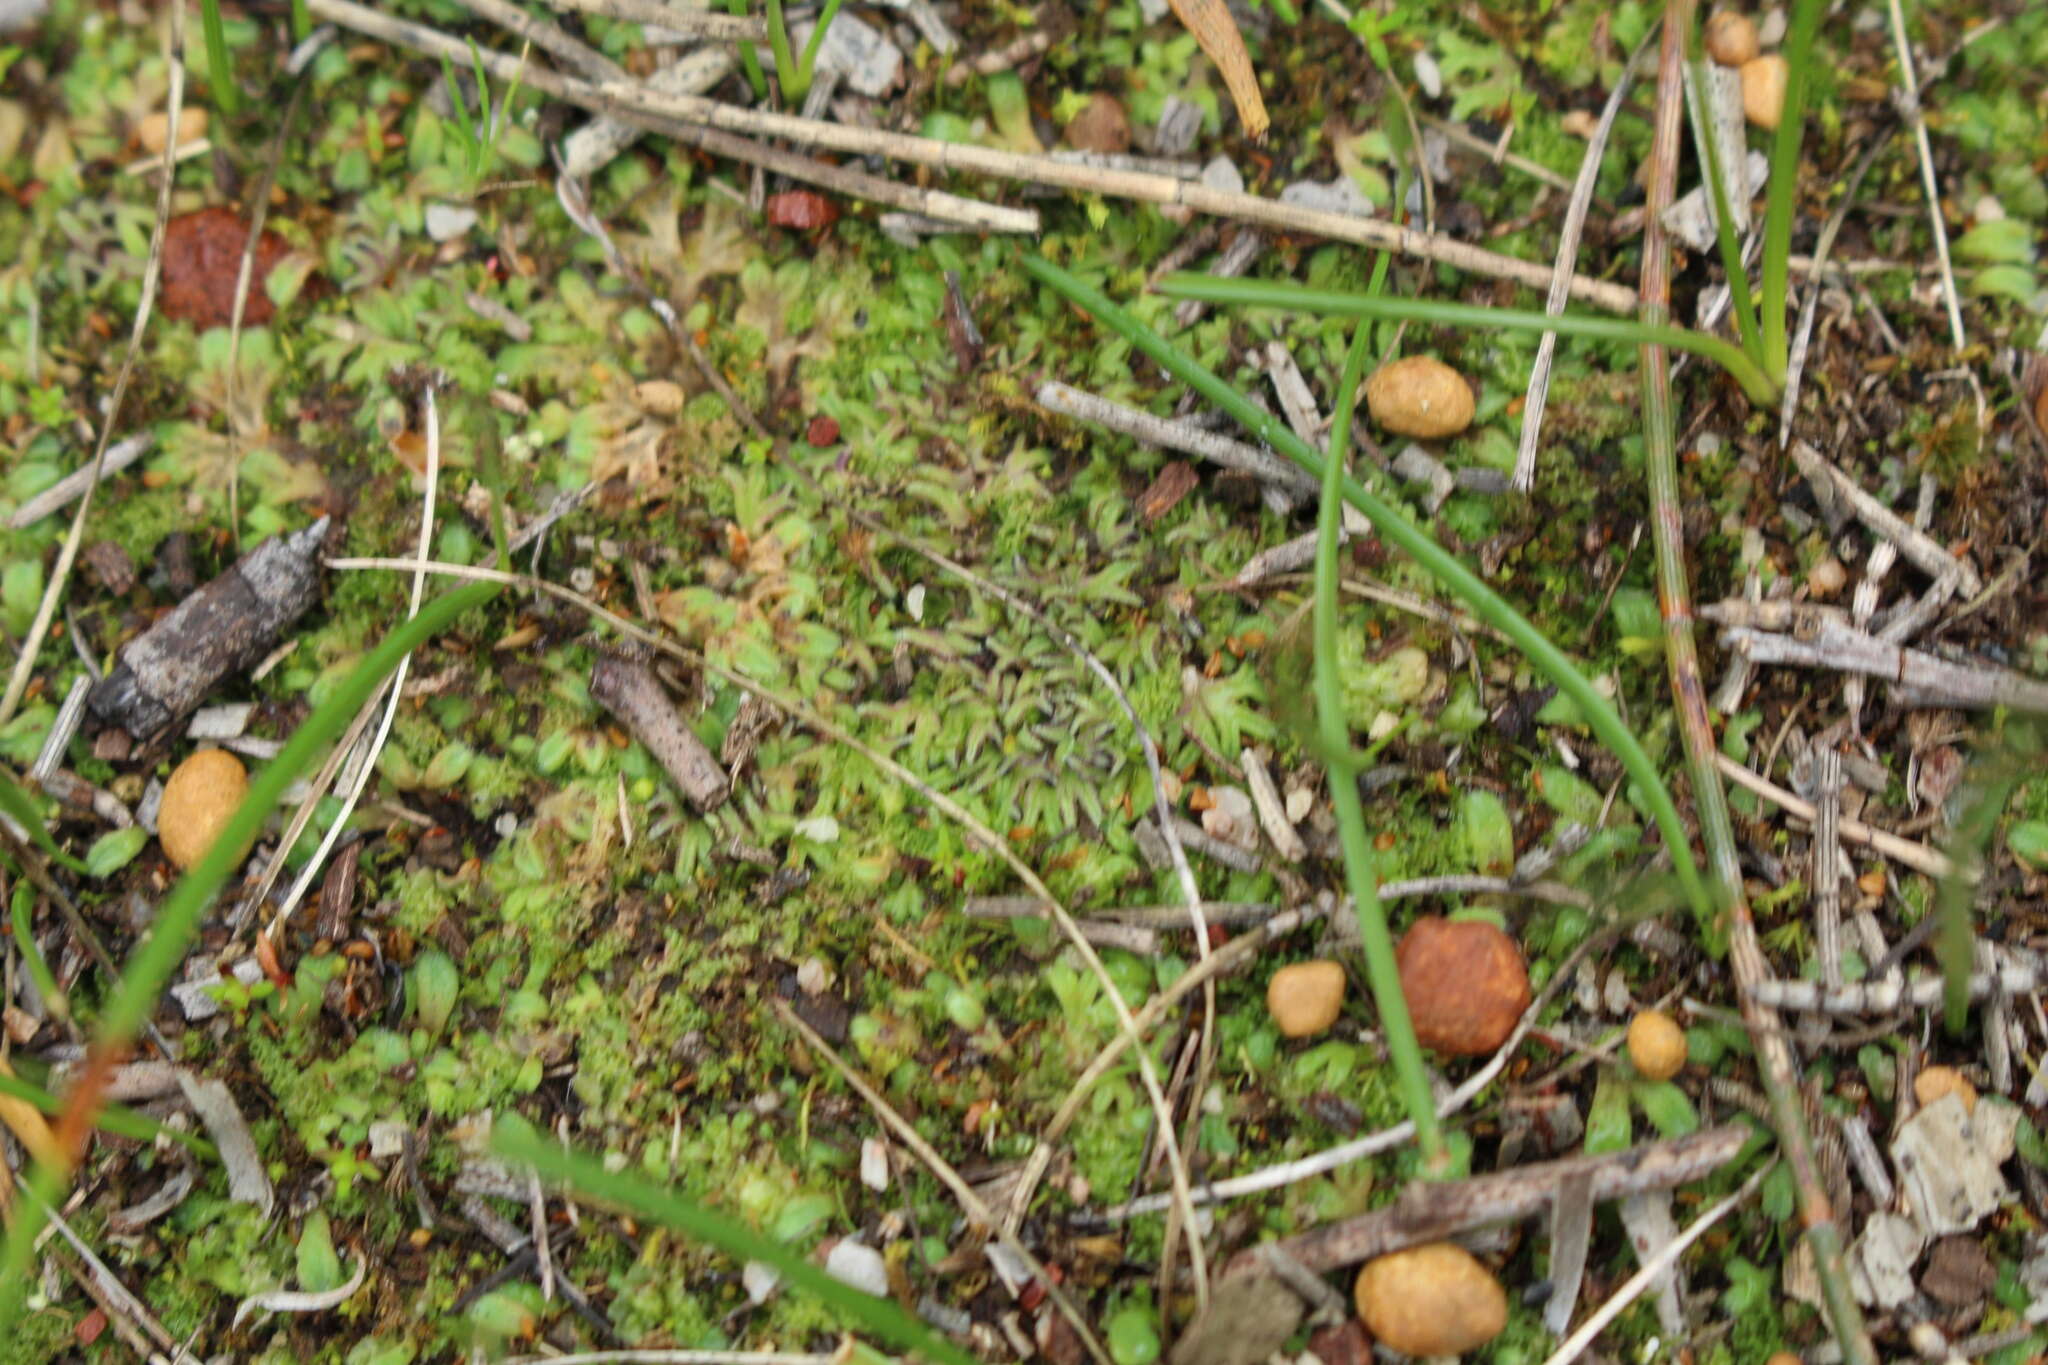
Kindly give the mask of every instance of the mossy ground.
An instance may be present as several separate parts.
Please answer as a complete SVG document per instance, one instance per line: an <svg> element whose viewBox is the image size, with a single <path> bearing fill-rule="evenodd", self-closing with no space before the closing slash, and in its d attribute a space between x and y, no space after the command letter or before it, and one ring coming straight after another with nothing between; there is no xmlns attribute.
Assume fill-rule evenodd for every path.
<svg viewBox="0 0 2048 1365"><path fill-rule="evenodd" d="M1170 457L1038 411L1030 395L1048 378L1167 412L1178 397L1123 344L1024 280L1011 243L945 236L905 250L860 210L807 235L771 228L745 210L746 174L651 139L596 177L592 199L635 274L616 273L543 184L542 148L564 116L523 99L481 177L457 138L434 67L350 40L320 54L280 162L270 222L302 256L272 280L279 319L241 338L237 410L229 412L227 334L152 323L121 428L155 432L154 452L101 491L88 529L144 570L126 598L74 581L66 625L100 658L169 599L150 567L170 532L188 533L202 581L264 535L334 513L344 555L411 555L420 530L419 378L445 383L436 553L474 563L490 552L480 451L500 451L515 518L598 484L519 565L659 624L722 665L798 698L971 808L1077 908L1175 902L1132 834L1152 793L1117 702L1046 632L940 572L907 542L937 547L1029 598L1104 661L1188 787L1224 781L1247 743L1317 788L1303 726L1305 585L1225 589L1251 554L1301 530L1216 481L1149 520L1136 500ZM898 1219L889 1260L910 1292L987 1315L988 1272L964 1267L952 1200L916 1169L878 1195L855 1177L874 1120L771 1015L807 961L823 964L852 1055L947 1158L972 1171L1014 1161L1115 1027L1108 1002L1044 929L964 919L965 895L1018 890L1005 866L872 763L796 726L770 725L728 807L701 819L587 691L604 632L567 605L512 591L423 650L366 806L355 922L389 970L298 937L290 988L179 1035L190 1063L231 1082L280 1191L275 1219L229 1201L219 1172L139 1236L103 1236L104 1214L153 1190L160 1157L99 1149L76 1224L175 1335L251 1359L386 1364L590 1336L588 1324L515 1280L480 1294L505 1259L452 1215L450 1188L488 1113L512 1111L801 1248ZM80 461L137 302L154 189L120 168L166 85L160 23L135 8L57 0L0 84L32 131L0 156L0 413L9 449L3 497L19 503ZM1657 633L1629 349L1566 344L1550 399L1551 445L1530 498L1452 494L1432 526L1613 688L1659 761L1677 768ZM1360 667L1412 648L1430 660L1422 687L1355 695L1362 730L1386 713L1402 723L1369 808L1387 880L1488 867L1500 838L1464 796L1494 792L1522 852L1562 821L1595 818L1619 771L1543 695L1527 664L1486 638L1364 602L1345 613ZM1117 89L1141 121L1171 92L1209 110L1208 136L1271 190L1298 175L1391 177L1354 130L1379 104L1353 41L1322 20L1277 25L1258 47L1279 129L1266 150L1221 141L1220 86L1188 38L1120 3L1087 17L1030 84L1044 114L1075 90ZM1220 984L1216 1071L1195 1158L1213 1176L1304 1154L1401 1116L1358 1000L1336 1039L1284 1045L1263 1014L1263 969ZM1451 118L1517 124L1516 151L1568 176L1580 155L1560 117L1597 99L1652 11L1575 0L1489 11L1481 28L1397 6L1378 21L1398 51L1436 37ZM587 1208L562 1261L627 1344L814 1349L835 1337L825 1309L786 1292L752 1308L731 1263ZM2026 438L1986 446L1959 388L1932 379L1934 322L1907 275L1874 274L1868 289L1918 347L1890 365L1881 396L1905 416L1858 453L1945 481L1944 531L2019 545ZM1107 1244L1062 1232L1062 1214L1142 1187L1151 1116L1128 1063L1099 1085L1038 1210L1047 1244L1101 1319L1150 1301L1156 1219ZM1785 496L1765 430L1703 379L1688 394L1720 440L1685 467L1700 596L1728 592L1748 564L1797 576L1828 547L1819 536L1743 544ZM2016 146L2039 145L2045 14L2008 6L2008 41L1966 49L1970 93L1942 111L1958 203L1991 191L2037 234L2048 212ZM406 609L402 574L336 571L278 667L222 694L262 702L257 732L281 736ZM1775 1291L1786 1222L1766 1211L1725 1225L1693 1283L1722 1302L1697 1358L1750 1363L1816 1326ZM1187 231L1148 207L1046 199L1043 249L1170 329L1171 302L1141 292L1150 266ZM1508 464L1532 345L1512 335L1410 335L1472 376L1480 423L1445 454L1452 464ZM1220 1225L1236 1245L1383 1202L1413 1166L1401 1153L1252 1201ZM1210 314L1176 340L1253 389L1252 346L1280 336L1327 398L1343 330L1268 314ZM334 1312L226 1326L236 1299L297 1281L305 1218L327 1213L344 1263L370 1258L367 1287ZM260 175L284 99L214 122L217 151L179 170L174 210L232 201ZM1554 227L1530 178L1475 166L1453 198L1471 224L1515 224L1492 247L1547 260ZM1860 27L1821 86L1812 160L1833 167L1874 114L1848 82L1883 60ZM79 1342L89 1305L67 1280L37 1306L8 1359L114 1358L114 1337ZM1915 258L1926 233L1905 141L1879 164L1874 194L1916 206L1858 230L1858 253ZM64 528L59 517L4 535L6 626L18 639ZM80 666L58 638L0 752L25 765ZM460 999L445 1032L419 1027L400 970L429 946L460 964ZM1207 897L1283 901L1342 880L1321 860L1283 876L1198 865ZM1581 911L1505 906L1542 982L1596 921ZM1259 268L1329 286L1362 286L1369 262L1349 247L1278 241ZM1635 870L1637 816L1623 798L1570 876L1611 888ZM279 21L269 8L228 22L242 87L276 94ZM2025 590L1980 617L1982 637L2041 670L2048 650ZM667 302L776 442L753 440L645 300ZM418 1173L445 1220L423 1230L401 1161L369 1156L371 1128L397 1121L420 1134ZM1173 936L1160 958L1104 954L1133 1005L1186 968L1193 950ZM744 698L708 675L685 679L690 724L716 749ZM123 947L117 906L169 877L154 847L86 902ZM77 743L74 766L97 783L164 774L184 744L107 764ZM1766 744L1797 692L1775 690L1729 722L1730 746ZM1648 125L1625 117L1598 193L1623 205ZM2023 338L2039 321L1991 287L1971 309L1980 336ZM1361 544L1348 572L1432 600L1414 567ZM983 115L983 89L919 79L918 114ZM1549 1343L1521 1299L1492 1360L1537 1360ZM1643 999L1675 984L1668 964L1630 946L1611 958ZM475 229L440 245L422 231L429 203L472 201ZM1396 288L1505 297L1480 282L1400 264ZM967 358L947 336L948 271L987 343ZM1602 1220L1593 1263L1600 1287L1629 1272L1626 1238ZM1823 410L1866 402L1840 364L1810 373ZM1797 971L1802 913L1796 897L1765 925ZM633 401L641 380L681 384L682 410L656 417ZM1007 36L1023 15L998 6L968 25L970 42ZM1463 1120L1484 1145L1504 1114L1495 1091ZM1506 1264L1519 1288L1545 1273L1536 1237ZM1701 1057L1747 1067L1733 1039L1701 1028ZM1639 1304L1609 1340L1638 1344L1657 1329ZM391 8L455 27L462 12L432 0ZM638 31L593 20L588 30L623 57ZM2048 816L2048 782L2034 782L2019 813ZM1633 247L1602 244L1602 261L1630 277ZM87 972L76 995L88 1019L104 984ZM2010 1282L2019 1226L1994 1239ZM849 508L903 533L878 540Z"/></svg>

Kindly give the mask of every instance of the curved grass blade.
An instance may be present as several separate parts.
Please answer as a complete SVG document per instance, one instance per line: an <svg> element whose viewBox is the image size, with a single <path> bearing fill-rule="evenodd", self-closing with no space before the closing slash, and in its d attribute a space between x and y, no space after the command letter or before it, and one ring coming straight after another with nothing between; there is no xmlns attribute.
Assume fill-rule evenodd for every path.
<svg viewBox="0 0 2048 1365"><path fill-rule="evenodd" d="M1760 270L1761 317L1764 369L1782 386L1789 359L1787 312L1790 249L1804 111L1810 75L1811 53L1825 6L1821 0L1795 0L1783 53L1788 73L1783 105L1771 152Z"/></svg>
<svg viewBox="0 0 2048 1365"><path fill-rule="evenodd" d="M68 998L44 958L33 936L32 913L35 901L34 887L24 882L17 885L13 894L10 915L13 936L31 980L51 1016L60 1021L70 1018L70 1008Z"/></svg>
<svg viewBox="0 0 2048 1365"><path fill-rule="evenodd" d="M598 1161L570 1152L541 1134L519 1115L507 1115L496 1122L491 1146L502 1157L530 1165L542 1175L571 1188L580 1195L630 1211L643 1221L658 1223L717 1248L738 1259L760 1261L773 1267L786 1281L822 1299L846 1319L903 1349L921 1352L927 1359L953 1365L975 1365L969 1356L902 1311L893 1301L868 1295L834 1279L785 1246L715 1214L666 1189L629 1175L607 1171Z"/></svg>
<svg viewBox="0 0 2048 1365"><path fill-rule="evenodd" d="M1380 297L1343 291L1318 290L1288 281L1230 279L1190 272L1171 274L1157 286L1161 294L1217 304L1276 308L1332 316L1363 317L1475 328L1502 328L1540 334L1545 332L1638 345L1655 344L1699 355L1723 368L1755 403L1767 407L1776 400L1777 388L1752 358L1726 339L1683 327L1649 324L1631 319L1488 307L1437 300Z"/></svg>
<svg viewBox="0 0 2048 1365"><path fill-rule="evenodd" d="M1356 395L1363 382L1372 328L1367 320L1354 323L1354 335L1339 381L1322 478L1315 560L1313 679L1319 737L1326 756L1332 800L1369 979L1404 1105L1414 1126L1424 1172L1440 1171L1448 1164L1428 1074L1405 998L1387 918L1377 891L1376 862L1359 793L1338 669L1340 586L1338 544L1341 519L1344 452L1348 450ZM1375 286L1382 275L1387 257L1382 252L1375 269Z"/></svg>
<svg viewBox="0 0 2048 1365"><path fill-rule="evenodd" d="M47 829L43 814L29 794L7 770L0 768L0 810L26 831L31 842L48 857L73 873L82 876L89 875L86 865L59 847Z"/></svg>
<svg viewBox="0 0 2048 1365"><path fill-rule="evenodd" d="M1344 498L1369 519L1384 539L1420 563L1441 585L1502 633L1579 708L1598 737L1617 755L1662 834L1687 899L1711 942L1721 939L1713 930L1717 911L1693 859L1687 832L1656 766L1608 702L1568 657L1464 564L1394 506L1347 476L1342 483ZM1026 255L1021 262L1029 274L1093 316L1302 468L1321 478L1324 459L1284 424L1082 280L1041 258ZM1536 314L1546 327L1562 319Z"/></svg>
<svg viewBox="0 0 2048 1365"><path fill-rule="evenodd" d="M501 585L482 581L445 593L379 642L291 737L277 757L256 776L242 802L206 854L186 874L160 906L150 936L129 961L101 1017L95 1041L59 1129L60 1144L69 1162L80 1147L108 1071L142 1024L186 952L208 903L238 866L284 792L340 734L374 690L408 652L496 594ZM0 1249L0 1340L6 1339L23 1308L35 1242L43 1227L42 1207L60 1204L70 1169L38 1162L29 1174L28 1186L42 1200L22 1203Z"/></svg>

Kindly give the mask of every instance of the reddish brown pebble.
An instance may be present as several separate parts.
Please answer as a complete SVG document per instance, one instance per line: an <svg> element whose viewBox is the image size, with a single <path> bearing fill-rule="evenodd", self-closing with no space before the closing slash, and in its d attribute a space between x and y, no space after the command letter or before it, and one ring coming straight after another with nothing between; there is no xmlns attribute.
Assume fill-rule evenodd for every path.
<svg viewBox="0 0 2048 1365"><path fill-rule="evenodd" d="M1336 1325L1323 1328L1311 1333L1307 1343L1307 1350L1325 1365L1373 1365L1372 1338L1362 1322L1353 1318Z"/></svg>
<svg viewBox="0 0 2048 1365"><path fill-rule="evenodd" d="M219 206L176 216L167 222L164 244L160 309L168 319L190 322L202 330L231 323L241 259L250 225L233 209ZM262 326L270 320L275 310L263 284L270 272L290 250L283 238L266 228L259 237L253 260L243 326Z"/></svg>
<svg viewBox="0 0 2048 1365"><path fill-rule="evenodd" d="M829 226L839 217L839 209L833 201L813 191L793 190L770 195L766 202L766 215L771 225L798 231L808 231Z"/></svg>
<svg viewBox="0 0 2048 1365"><path fill-rule="evenodd" d="M1430 1243L1378 1257L1362 1268L1355 1285L1355 1297L1361 1319L1380 1344L1412 1357L1460 1356L1490 1341L1506 1327L1507 1295L1495 1276L1464 1249L1452 1243Z"/></svg>
<svg viewBox="0 0 2048 1365"><path fill-rule="evenodd" d="M188 869L208 851L242 801L247 791L247 771L235 756L221 749L204 749L190 756L173 771L163 790L158 815L158 835L165 854L180 869Z"/></svg>
<svg viewBox="0 0 2048 1365"><path fill-rule="evenodd" d="M814 447L823 447L835 443L840 437L840 425L835 419L827 415L820 415L812 417L807 426L805 440Z"/></svg>
<svg viewBox="0 0 2048 1365"><path fill-rule="evenodd" d="M1121 104L1112 96L1098 92L1064 128L1064 139L1075 150L1099 154L1121 154L1129 150L1132 136L1129 120Z"/></svg>
<svg viewBox="0 0 2048 1365"><path fill-rule="evenodd" d="M1424 1046L1446 1055L1482 1055L1494 1052L1507 1038L1532 1000L1526 967L1515 941L1494 924L1479 920L1452 921L1427 916L1413 923L1396 950L1401 983L1417 1036Z"/></svg>

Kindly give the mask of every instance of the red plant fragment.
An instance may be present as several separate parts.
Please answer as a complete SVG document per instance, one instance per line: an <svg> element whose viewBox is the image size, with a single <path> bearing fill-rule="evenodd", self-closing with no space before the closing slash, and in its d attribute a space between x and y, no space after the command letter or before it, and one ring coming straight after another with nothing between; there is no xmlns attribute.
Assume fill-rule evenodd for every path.
<svg viewBox="0 0 2048 1365"><path fill-rule="evenodd" d="M839 208L833 201L815 192L807 190L791 190L769 196L766 202L767 218L772 225L801 232L827 227L839 217Z"/></svg>
<svg viewBox="0 0 2048 1365"><path fill-rule="evenodd" d="M807 425L806 438L808 444L820 448L831 445L840 438L840 426L836 420L828 415L820 415L812 417Z"/></svg>
<svg viewBox="0 0 2048 1365"><path fill-rule="evenodd" d="M250 225L237 211L220 205L173 217L166 225L162 271L161 311L169 319L190 322L201 329L230 325L241 258ZM275 309L264 287L265 278L290 249L282 237L266 229L259 238L252 265L250 286L243 319L245 326L261 326L269 321Z"/></svg>

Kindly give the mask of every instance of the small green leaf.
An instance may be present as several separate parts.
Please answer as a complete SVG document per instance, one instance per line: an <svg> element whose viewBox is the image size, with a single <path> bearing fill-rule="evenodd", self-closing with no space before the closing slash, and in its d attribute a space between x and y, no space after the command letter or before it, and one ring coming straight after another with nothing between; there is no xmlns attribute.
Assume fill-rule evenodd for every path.
<svg viewBox="0 0 2048 1365"><path fill-rule="evenodd" d="M772 1236L783 1242L793 1242L811 1233L833 1213L836 1204L830 1196L819 1193L799 1195L784 1205L777 1215L770 1230Z"/></svg>
<svg viewBox="0 0 2048 1365"><path fill-rule="evenodd" d="M1491 791L1475 789L1465 793L1460 800L1460 825L1471 864L1480 874L1502 876L1512 870L1515 858L1512 821L1503 802Z"/></svg>
<svg viewBox="0 0 2048 1365"><path fill-rule="evenodd" d="M147 843L150 837L148 831L138 825L109 832L97 839L88 852L84 863L89 876L104 879L132 861Z"/></svg>
<svg viewBox="0 0 2048 1365"><path fill-rule="evenodd" d="M324 1212L316 1210L306 1218L297 1247L297 1269L299 1288L310 1293L321 1293L340 1286L345 1279L333 1242L328 1218Z"/></svg>
<svg viewBox="0 0 2048 1365"><path fill-rule="evenodd" d="M1633 1083L1633 1098L1644 1114L1663 1136L1670 1138L1682 1137L1699 1129L1699 1117L1686 1094L1670 1081L1654 1082L1638 1080Z"/></svg>
<svg viewBox="0 0 2048 1365"><path fill-rule="evenodd" d="M1591 827L1597 824L1603 802L1601 792L1560 765L1546 765L1538 771L1539 790L1545 802L1563 818Z"/></svg>
<svg viewBox="0 0 2048 1365"><path fill-rule="evenodd" d="M1107 1346L1115 1365L1150 1365L1159 1357L1161 1345L1153 1312L1144 1307L1133 1305L1120 1310L1110 1319L1107 1329Z"/></svg>
<svg viewBox="0 0 2048 1365"><path fill-rule="evenodd" d="M1760 1205L1767 1218L1773 1222L1783 1223L1792 1218L1796 1208L1796 1191L1789 1166L1779 1163L1764 1180L1760 1193Z"/></svg>
<svg viewBox="0 0 2048 1365"><path fill-rule="evenodd" d="M1624 1150L1632 1145L1632 1128L1629 1103L1629 1086L1612 1071L1602 1070L1586 1120L1584 1150L1589 1155Z"/></svg>
<svg viewBox="0 0 2048 1365"><path fill-rule="evenodd" d="M1954 241L1953 250L1957 259L1988 264L2027 264L2035 258L2032 226L2023 220L2015 218L2002 218L1979 223Z"/></svg>
<svg viewBox="0 0 2048 1365"><path fill-rule="evenodd" d="M412 968L413 1003L417 1023L431 1036L437 1036L445 1029L457 1002L460 986L458 970L446 953L429 948L418 956Z"/></svg>
<svg viewBox="0 0 2048 1365"><path fill-rule="evenodd" d="M1973 297L2005 297L2024 303L2032 299L2037 290L2036 278L2027 266L2016 264L1991 265L1976 272L1969 282L1968 291Z"/></svg>
<svg viewBox="0 0 2048 1365"><path fill-rule="evenodd" d="M2017 860L2037 870L2048 869L2048 820L2026 820L2015 823L2007 833L2007 846Z"/></svg>

